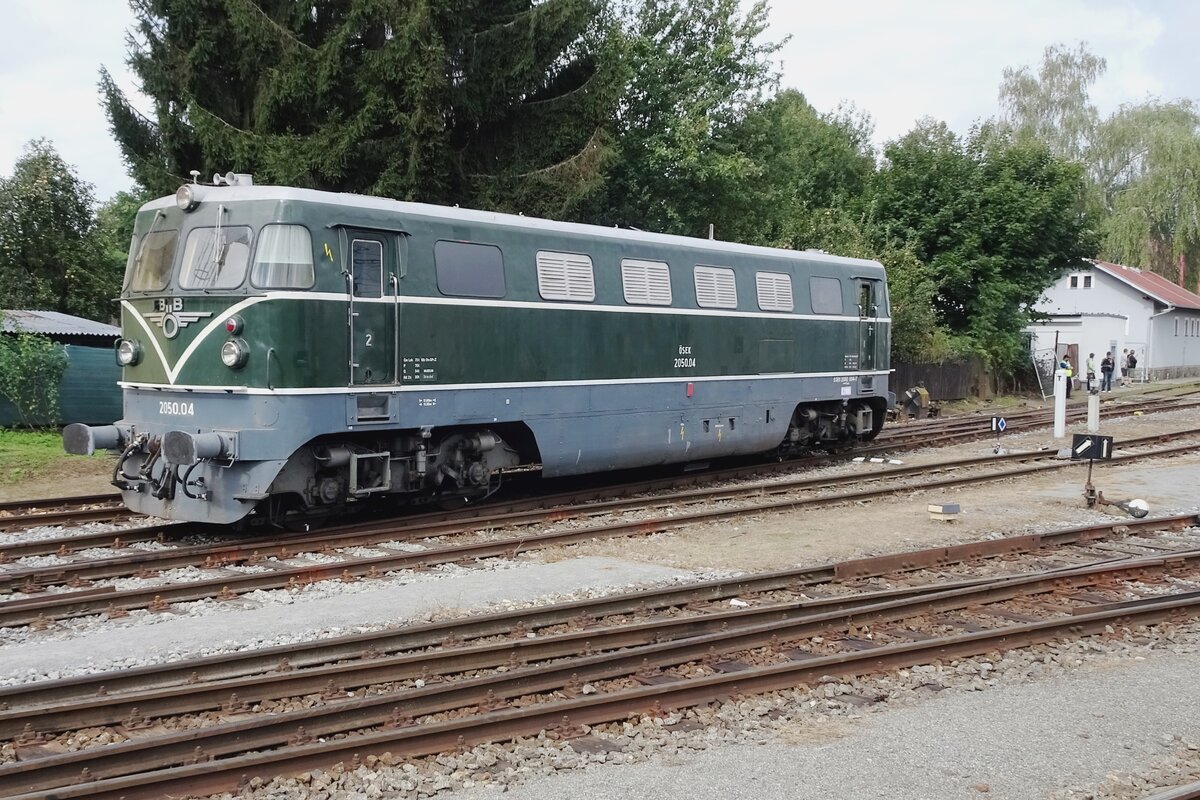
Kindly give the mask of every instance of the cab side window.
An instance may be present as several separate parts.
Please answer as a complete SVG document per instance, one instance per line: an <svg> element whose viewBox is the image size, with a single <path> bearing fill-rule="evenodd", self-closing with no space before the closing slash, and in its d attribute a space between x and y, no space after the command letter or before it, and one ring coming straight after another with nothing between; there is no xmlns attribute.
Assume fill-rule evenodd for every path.
<svg viewBox="0 0 1200 800"><path fill-rule="evenodd" d="M307 289L312 287L315 281L314 265L311 236L307 228L299 225L283 224L265 225L260 234L251 275L251 284L260 288L293 289Z"/></svg>

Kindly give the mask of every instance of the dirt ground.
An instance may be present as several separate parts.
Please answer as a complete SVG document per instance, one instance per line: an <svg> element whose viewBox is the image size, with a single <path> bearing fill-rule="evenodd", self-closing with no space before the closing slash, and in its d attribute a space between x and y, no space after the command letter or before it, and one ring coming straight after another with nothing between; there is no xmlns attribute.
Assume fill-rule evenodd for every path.
<svg viewBox="0 0 1200 800"><path fill-rule="evenodd" d="M110 482L116 456L97 456L89 458L81 457L65 458L40 470L36 476L23 479L17 483L0 485L0 502L112 492L116 491Z"/></svg>
<svg viewBox="0 0 1200 800"><path fill-rule="evenodd" d="M1087 510L1081 497L1087 469L1083 462L1047 473L947 490L906 490L890 497L832 507L801 509L696 526L683 531L636 538L598 541L545 552L547 561L582 555L612 556L693 569L770 570L922 548L1009 534L1129 518L1120 511ZM1146 499L1154 515L1191 509L1200 504L1200 443L1196 452L1126 465L1096 466L1093 482L1110 499ZM1119 449L1121 439L1200 427L1200 408L1103 422L1100 433L1114 436ZM941 448L888 454L909 465L991 453L995 440ZM1002 446L1011 451L1061 448L1074 432L1086 432L1086 424L1068 426L1066 440L1055 440L1048 429L1004 438ZM929 520L928 503L958 503L963 510L953 522ZM854 464L822 469L821 475L887 470L887 465Z"/></svg>

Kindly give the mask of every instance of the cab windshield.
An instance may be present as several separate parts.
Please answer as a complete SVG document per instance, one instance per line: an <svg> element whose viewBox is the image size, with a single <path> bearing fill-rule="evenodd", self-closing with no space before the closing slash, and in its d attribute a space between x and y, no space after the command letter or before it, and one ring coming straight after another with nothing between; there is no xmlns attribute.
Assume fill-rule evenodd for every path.
<svg viewBox="0 0 1200 800"><path fill-rule="evenodd" d="M165 289L170 276L178 238L178 230L161 230L146 234L129 266L129 289L136 291L157 291Z"/></svg>
<svg viewBox="0 0 1200 800"><path fill-rule="evenodd" d="M243 225L217 228L198 228L191 231L187 238L182 263L179 282L180 287L186 289L233 288L242 285L249 262L251 239L251 229Z"/></svg>

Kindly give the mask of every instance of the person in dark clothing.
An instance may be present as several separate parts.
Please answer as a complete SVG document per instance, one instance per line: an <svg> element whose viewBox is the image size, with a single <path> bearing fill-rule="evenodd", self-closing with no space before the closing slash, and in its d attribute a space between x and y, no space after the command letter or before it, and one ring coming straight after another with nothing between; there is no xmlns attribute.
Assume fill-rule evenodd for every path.
<svg viewBox="0 0 1200 800"><path fill-rule="evenodd" d="M1100 391L1104 392L1108 392L1112 390L1112 379L1114 368L1114 362L1110 352L1106 354L1100 365L1101 375Z"/></svg>
<svg viewBox="0 0 1200 800"><path fill-rule="evenodd" d="M1073 379L1073 369L1069 357L1064 355L1059 364L1059 368L1065 372L1066 386L1066 399L1071 398Z"/></svg>

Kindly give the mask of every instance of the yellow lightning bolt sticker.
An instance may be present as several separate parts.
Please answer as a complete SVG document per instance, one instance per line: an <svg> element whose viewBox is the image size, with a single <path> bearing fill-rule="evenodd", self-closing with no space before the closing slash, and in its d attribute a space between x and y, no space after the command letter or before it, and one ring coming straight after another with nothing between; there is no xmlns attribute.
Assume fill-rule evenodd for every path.
<svg viewBox="0 0 1200 800"><path fill-rule="evenodd" d="M334 261L334 257L331 249L328 243L324 243L324 252L327 258L332 262Z"/></svg>

